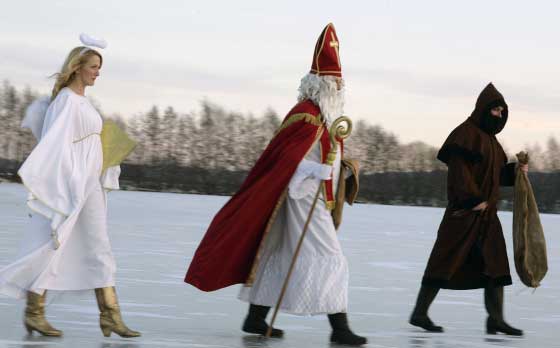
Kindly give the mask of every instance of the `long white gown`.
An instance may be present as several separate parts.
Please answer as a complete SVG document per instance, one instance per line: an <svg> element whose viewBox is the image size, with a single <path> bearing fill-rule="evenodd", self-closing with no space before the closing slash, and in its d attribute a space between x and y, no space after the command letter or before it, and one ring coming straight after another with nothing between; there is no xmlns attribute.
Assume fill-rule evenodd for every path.
<svg viewBox="0 0 560 348"><path fill-rule="evenodd" d="M349 275L347 261L342 251L330 212L326 207L321 195L315 209L303 242L281 306L281 310L298 315L330 314L346 312ZM264 250L257 271L254 283L251 287L242 287L239 296L241 300L263 306L276 306L279 295L291 261L316 193L320 181L310 175L301 162L292 178L288 190L288 196L283 204L264 244ZM304 159L320 163L321 153L318 140ZM333 173L340 173L340 152L337 152ZM333 187L337 189L338 175L333 175ZM301 181L302 175L306 179Z"/></svg>
<svg viewBox="0 0 560 348"><path fill-rule="evenodd" d="M119 189L118 179L121 167L111 167L101 176L103 157L100 136L103 122L101 116L85 97L78 95L68 88L63 88L49 106L44 115L34 116L32 130L40 140L18 172L29 193L27 204L30 209L29 220L24 233L19 253L15 261L0 270L0 294L23 299L28 290L40 294L47 290L72 291L113 286L116 267L107 231L107 215L106 190Z"/></svg>

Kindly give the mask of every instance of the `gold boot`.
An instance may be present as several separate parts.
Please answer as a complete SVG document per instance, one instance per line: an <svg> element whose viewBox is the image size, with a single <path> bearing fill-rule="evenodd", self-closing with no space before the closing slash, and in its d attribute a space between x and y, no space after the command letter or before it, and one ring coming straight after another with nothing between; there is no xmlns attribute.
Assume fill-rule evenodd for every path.
<svg viewBox="0 0 560 348"><path fill-rule="evenodd" d="M53 328L45 318L45 306L46 290L43 295L39 295L33 292L27 292L27 302L25 312L24 325L30 336L34 330L45 336L51 336L58 337L62 336L62 331Z"/></svg>
<svg viewBox="0 0 560 348"><path fill-rule="evenodd" d="M137 337L141 335L139 332L129 329L124 323L122 319L120 309L117 298L115 288L113 287L107 287L105 288L99 288L95 289L96 298L100 312L100 325L102 332L105 337L109 337L112 331L122 337Z"/></svg>

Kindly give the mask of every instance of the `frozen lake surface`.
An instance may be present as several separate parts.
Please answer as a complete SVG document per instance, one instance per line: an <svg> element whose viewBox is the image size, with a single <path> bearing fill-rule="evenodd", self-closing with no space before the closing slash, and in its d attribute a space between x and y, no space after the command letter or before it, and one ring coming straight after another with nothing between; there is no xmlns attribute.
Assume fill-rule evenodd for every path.
<svg viewBox="0 0 560 348"><path fill-rule="evenodd" d="M330 330L326 316L302 317L280 314L276 326L286 331L286 339L266 341L254 336L247 336L240 330L247 308L246 304L237 300L238 286L211 293L204 293L184 283L183 278L194 251L214 214L226 201L228 197L162 193L130 192L111 192L109 196L109 230L118 267L117 288L125 321L130 327L144 333L140 339L103 338L98 325L98 312L93 292L56 297L47 308L48 319L56 327L64 331L64 338L28 337L22 325L24 302L0 297L0 347L70 347L74 348L209 347L332 347L328 341ZM514 285L506 288L505 306L506 318L512 325L525 330L525 338L485 335L484 324L486 317L481 290L440 292L430 312L432 319L447 330L442 334L428 334L407 324L407 320L414 303L422 275L443 211L437 208L360 205L346 208L340 235L350 265L349 320L354 331L369 338L369 347L451 347L455 348L492 347L560 347L560 235L560 215L541 215L548 243L549 271L542 285L535 293L525 287L513 272ZM27 218L26 193L21 185L0 183L0 267L9 263L16 254L20 236ZM510 259L514 260L511 245L511 213L501 213Z"/></svg>

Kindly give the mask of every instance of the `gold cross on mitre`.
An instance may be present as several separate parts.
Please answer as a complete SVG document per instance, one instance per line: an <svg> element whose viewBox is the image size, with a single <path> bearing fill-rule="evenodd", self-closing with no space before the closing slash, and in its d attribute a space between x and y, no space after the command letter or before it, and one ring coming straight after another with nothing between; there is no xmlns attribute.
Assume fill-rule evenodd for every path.
<svg viewBox="0 0 560 348"><path fill-rule="evenodd" d="M337 63L340 68L339 46L339 42L336 39L333 31L331 34L332 41L330 41L330 47L332 47L335 49L337 56Z"/></svg>

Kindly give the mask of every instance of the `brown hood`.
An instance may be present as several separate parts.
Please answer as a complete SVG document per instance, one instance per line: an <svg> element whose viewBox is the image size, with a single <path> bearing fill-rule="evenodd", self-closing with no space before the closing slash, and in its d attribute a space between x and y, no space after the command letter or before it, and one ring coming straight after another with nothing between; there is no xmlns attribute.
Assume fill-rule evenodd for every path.
<svg viewBox="0 0 560 348"><path fill-rule="evenodd" d="M507 122L508 116L508 107L503 96L495 87L492 83L489 83L483 90L480 94L476 102L476 105L474 110L469 118L477 127L481 128L482 124L482 119L487 112L488 112L490 108L500 105L504 107L504 111L502 113L502 117L503 121L500 128L496 130L495 134L499 133L505 126Z"/></svg>

